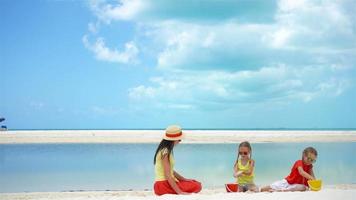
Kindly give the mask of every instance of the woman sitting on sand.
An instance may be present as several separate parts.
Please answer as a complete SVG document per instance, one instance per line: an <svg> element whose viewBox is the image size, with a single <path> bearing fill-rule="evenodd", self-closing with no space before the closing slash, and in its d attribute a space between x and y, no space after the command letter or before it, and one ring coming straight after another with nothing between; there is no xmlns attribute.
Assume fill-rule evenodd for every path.
<svg viewBox="0 0 356 200"><path fill-rule="evenodd" d="M171 194L184 194L197 193L201 191L201 183L197 181L191 179L187 179L182 176L175 171L174 170L174 164L173 149L175 145L179 144L179 143L183 137L182 128L176 125L171 126L167 127L165 134L157 149L154 157L155 173L155 178L154 191L156 195Z"/></svg>

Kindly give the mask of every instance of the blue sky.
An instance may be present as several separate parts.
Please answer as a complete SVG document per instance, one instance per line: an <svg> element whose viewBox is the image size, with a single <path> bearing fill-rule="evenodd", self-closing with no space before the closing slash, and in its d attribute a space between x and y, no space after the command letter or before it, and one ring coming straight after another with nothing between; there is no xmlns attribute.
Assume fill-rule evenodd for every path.
<svg viewBox="0 0 356 200"><path fill-rule="evenodd" d="M283 0L277 1L213 0L209 1L147 0L95 0L91 1L57 0L36 0L32 1L2 0L0 4L0 116L5 117L7 126L11 129L81 129L164 128L170 124L179 124L186 128L356 128L356 3L352 0L333 1L329 0L301 1Z"/></svg>

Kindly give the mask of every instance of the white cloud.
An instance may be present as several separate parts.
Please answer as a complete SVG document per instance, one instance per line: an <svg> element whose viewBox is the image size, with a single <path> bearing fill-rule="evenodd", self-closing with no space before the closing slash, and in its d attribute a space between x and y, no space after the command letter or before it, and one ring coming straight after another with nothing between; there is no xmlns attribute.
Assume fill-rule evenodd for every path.
<svg viewBox="0 0 356 200"><path fill-rule="evenodd" d="M176 21L162 22L154 25L155 31L149 30L150 34L161 44L163 50L158 53L158 67L162 69L173 68L202 69L208 69L215 68L233 70L243 70L251 68L257 68L278 62L282 62L288 64L295 64L294 62L303 62L309 65L312 63L317 64L319 59L330 60L330 57L339 57L353 49L353 56L355 56L356 35L353 18L342 10L338 2L328 1L323 1L319 4L310 2L280 1L275 23L267 24L240 24L235 21L224 21L220 23L207 24L201 23ZM296 54L300 57L296 61Z"/></svg>
<svg viewBox="0 0 356 200"><path fill-rule="evenodd" d="M322 96L337 96L341 94L352 85L353 79L348 73L355 68L354 58L356 54L356 35L353 23L353 18L341 9L340 2L326 1L319 2L301 1L279 1L279 9L276 15L276 22L272 24L239 24L233 21L229 21L215 24L204 24L175 21L164 22L155 26L156 32L149 31L162 43L163 49L158 55L158 66L164 73L159 82L154 81L148 86L141 86L141 90L148 87L151 95L149 98L164 101L168 104L173 103L189 103L193 105L212 102L229 103L300 100L306 103ZM139 96L144 99L144 89L139 94L131 90L129 95ZM186 97L186 100L177 99L172 93ZM173 84L178 86L172 90L166 85ZM177 74L176 78L171 78L172 73ZM276 63L282 63L279 67Z"/></svg>
<svg viewBox="0 0 356 200"><path fill-rule="evenodd" d="M107 23L109 23L113 20L131 20L135 18L141 12L145 9L145 2L140 0L119 0L117 1L118 3L114 5L101 0L92 0L90 5L92 9L99 19Z"/></svg>
<svg viewBox="0 0 356 200"><path fill-rule="evenodd" d="M310 6L306 4L309 2L305 0L297 0L299 1L291 0L280 0L279 3L279 10L283 11L284 12L289 12L300 9L304 8Z"/></svg>
<svg viewBox="0 0 356 200"><path fill-rule="evenodd" d="M254 66L261 67L260 63L265 63L263 59L268 59L264 50L268 47L263 41L264 32L275 29L271 25L249 24L240 24L228 21L228 22L211 25L204 25L181 22L174 22L164 23L156 27L156 32L150 32L156 39L153 40L160 42L164 49L158 55L158 63L157 67L163 69L170 69L174 68L183 69L213 69L211 68L242 70ZM252 57L258 58L249 63L244 62L251 59Z"/></svg>
<svg viewBox="0 0 356 200"><path fill-rule="evenodd" d="M140 47L146 46L157 61L157 68L161 75L150 79L149 84L132 87L128 92L130 99L161 106L165 105L172 108L192 109L204 104L215 105L232 104L249 102L282 101L298 101L308 102L320 97L341 95L355 80L349 72L355 70L356 44L356 33L354 8L350 12L349 4L354 5L353 1L334 1L330 0L316 1L308 1L280 0L275 15L275 20L270 23L239 23L239 16L231 17L226 19L206 22L200 18L195 20L167 17L163 14L159 17L146 20L145 15L146 10L154 10L156 5L162 11L162 5L153 4L149 1L121 1L117 6L105 3L92 6L100 20L108 22L115 20L123 21L130 20L138 27L135 38ZM101 60L128 62L137 56L138 50L135 44L128 42L124 52L108 49L105 45L103 40L99 38L94 45L87 45Z"/></svg>
<svg viewBox="0 0 356 200"><path fill-rule="evenodd" d="M129 90L129 97L133 99L151 98L155 97L156 93L155 89L151 87L147 87L143 85L139 85L141 86L138 86Z"/></svg>
<svg viewBox="0 0 356 200"><path fill-rule="evenodd" d="M109 49L106 45L103 38L98 38L94 44L91 44L88 40L88 36L85 35L82 40L83 40L85 47L92 51L95 55L97 59L111 62L122 63L134 63L136 62L136 58L139 52L139 51L134 42L130 41L125 44L125 50L121 52L116 49Z"/></svg>
<svg viewBox="0 0 356 200"><path fill-rule="evenodd" d="M130 97L135 101L149 103L157 105L167 104L165 105L177 104L188 105L192 108L207 104L214 104L224 108L234 104L257 102L281 102L299 100L304 102L308 102L320 96L336 96L340 94L351 85L346 79L330 78L322 74L326 73L332 77L332 69L327 67L319 66L312 66L296 68L282 65L271 67L264 67L255 71L240 71L236 72L214 71L183 71L175 76L168 77L164 76L151 79L151 86L147 87L142 85L129 90Z"/></svg>
<svg viewBox="0 0 356 200"><path fill-rule="evenodd" d="M272 39L270 43L271 45L272 46L276 48L282 48L286 46L288 41L291 37L292 35L292 31L288 29L282 28L274 32L272 32L271 39Z"/></svg>
<svg viewBox="0 0 356 200"><path fill-rule="evenodd" d="M326 0L322 1L301 1L281 0L279 3L279 9L276 14L277 25L281 28L287 30L292 30L294 34L290 39L290 45L304 49L311 48L309 49L318 48L352 48L356 42L355 23L354 17L347 12L343 7L350 3L347 1L331 1Z"/></svg>

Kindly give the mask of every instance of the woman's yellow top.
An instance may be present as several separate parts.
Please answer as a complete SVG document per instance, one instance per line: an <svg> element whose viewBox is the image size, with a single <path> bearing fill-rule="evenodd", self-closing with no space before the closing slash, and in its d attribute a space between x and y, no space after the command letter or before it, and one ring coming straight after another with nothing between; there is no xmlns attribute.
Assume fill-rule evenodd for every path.
<svg viewBox="0 0 356 200"><path fill-rule="evenodd" d="M237 178L237 183L241 185L250 184L254 184L254 180L253 182L254 176L254 172L252 171L253 172L249 175L242 174L242 175ZM251 164L252 160L250 160L244 165L242 164L241 159L239 159L237 165L238 171L246 172L250 170L252 168Z"/></svg>
<svg viewBox="0 0 356 200"><path fill-rule="evenodd" d="M155 160L156 161L155 166L155 181L161 181L166 180L165 173L164 175L163 159L162 161L163 156L167 155L168 154L168 150L169 149L165 148L161 150L157 153ZM169 156L170 168L170 173L172 177L175 181L178 181L176 177L174 175L174 167L175 161L172 153L171 152Z"/></svg>

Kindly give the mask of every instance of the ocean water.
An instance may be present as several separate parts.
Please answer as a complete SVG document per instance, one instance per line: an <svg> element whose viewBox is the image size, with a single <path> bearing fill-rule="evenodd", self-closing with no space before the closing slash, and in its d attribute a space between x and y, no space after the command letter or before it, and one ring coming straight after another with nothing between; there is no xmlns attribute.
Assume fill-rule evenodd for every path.
<svg viewBox="0 0 356 200"><path fill-rule="evenodd" d="M1 144L0 149L0 192L61 191L84 190L135 190L152 189L154 178L153 156L158 144ZM323 180L324 184L356 184L356 143L260 143L252 145L253 151L252 155L256 162L255 181L257 185L264 185L283 178L289 173L291 167L296 160L301 158L301 153L305 147L312 146L318 150L319 155L314 167L315 175ZM175 169L185 177L197 179L202 182L204 188L214 188L223 187L224 183L234 182L232 175L232 168L236 158L237 144L186 144L182 143L173 149L176 162Z"/></svg>

